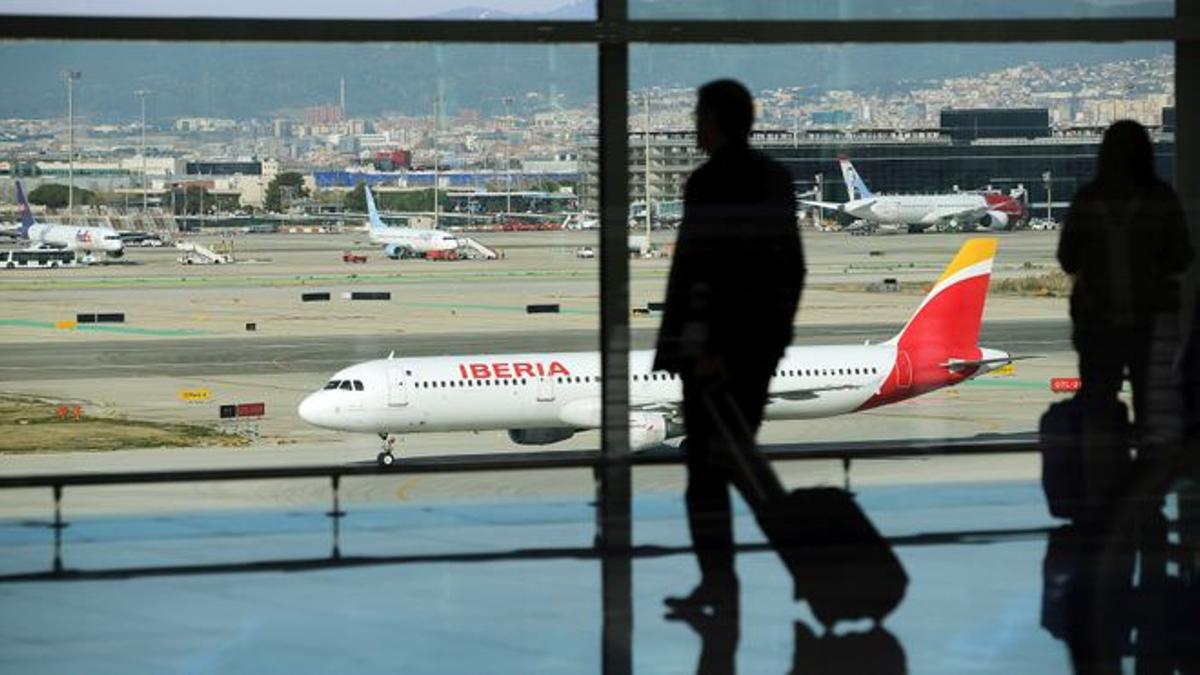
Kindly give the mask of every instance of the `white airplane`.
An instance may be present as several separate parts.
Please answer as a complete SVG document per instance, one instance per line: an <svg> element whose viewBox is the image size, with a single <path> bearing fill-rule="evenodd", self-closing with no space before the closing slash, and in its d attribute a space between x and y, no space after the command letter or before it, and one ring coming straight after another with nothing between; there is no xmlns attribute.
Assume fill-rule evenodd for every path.
<svg viewBox="0 0 1200 675"><path fill-rule="evenodd" d="M997 192L978 193L972 192L937 194L906 194L888 195L872 193L847 157L841 154L838 159L849 199L846 203L801 200L803 204L837 211L861 220L868 226L887 224L907 225L909 232L919 232L938 223L956 223L962 225L979 225L994 230L1004 230L1025 216L1025 208L1015 197Z"/></svg>
<svg viewBox="0 0 1200 675"><path fill-rule="evenodd" d="M363 186L367 203L369 236L372 243L383 245L385 254L392 258L398 258L408 254L423 255L432 251L451 251L459 249L459 242L452 234L436 229L401 227L390 227L384 224L378 214L372 192L368 186Z"/></svg>
<svg viewBox="0 0 1200 675"><path fill-rule="evenodd" d="M405 358L393 355L344 368L299 404L298 415L307 422L324 428L378 434L385 444L377 459L383 466L392 464L393 434L451 431L507 430L512 442L525 445L543 445L567 439L579 431L601 427L600 358L596 352L566 352ZM890 404L958 383L1012 362L1008 353L976 346L997 242L989 237L967 240L900 334L881 344L788 347L770 383L766 420L816 418L843 414ZM681 382L669 373L651 370L653 351L645 350L630 353L630 444L637 451L683 435Z"/></svg>
<svg viewBox="0 0 1200 675"><path fill-rule="evenodd" d="M124 253L124 242L120 234L110 227L100 226L76 226L52 223L36 223L20 182L16 181L18 203L20 210L20 225L16 232L17 236L30 242L33 248L71 250L84 253L84 262L94 262L94 254L101 252L112 258L120 258Z"/></svg>

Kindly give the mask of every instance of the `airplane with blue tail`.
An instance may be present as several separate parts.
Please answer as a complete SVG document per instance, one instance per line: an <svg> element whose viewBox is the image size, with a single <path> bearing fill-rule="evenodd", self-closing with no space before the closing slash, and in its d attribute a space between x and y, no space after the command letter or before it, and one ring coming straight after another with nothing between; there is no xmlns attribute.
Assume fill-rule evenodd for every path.
<svg viewBox="0 0 1200 675"><path fill-rule="evenodd" d="M380 218L370 186L364 186L368 212L368 229L371 242L383 246L385 254L392 258L410 257L415 256L419 257L434 251L456 251L460 246L459 240L452 234L441 230L429 228L415 228L404 226L388 226Z"/></svg>

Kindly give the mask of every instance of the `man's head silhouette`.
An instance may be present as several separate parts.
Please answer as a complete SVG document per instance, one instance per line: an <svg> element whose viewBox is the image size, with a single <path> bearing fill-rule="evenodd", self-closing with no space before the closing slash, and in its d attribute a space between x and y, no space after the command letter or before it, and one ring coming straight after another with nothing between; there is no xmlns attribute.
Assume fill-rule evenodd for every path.
<svg viewBox="0 0 1200 675"><path fill-rule="evenodd" d="M1131 120L1121 120L1111 125L1105 132L1098 154L1097 180L1110 188L1144 186L1154 183L1156 179L1151 141L1145 128L1138 122Z"/></svg>
<svg viewBox="0 0 1200 675"><path fill-rule="evenodd" d="M710 153L727 144L746 144L754 118L754 108L751 93L740 83L733 80L725 79L709 82L699 89L696 110L697 146Z"/></svg>

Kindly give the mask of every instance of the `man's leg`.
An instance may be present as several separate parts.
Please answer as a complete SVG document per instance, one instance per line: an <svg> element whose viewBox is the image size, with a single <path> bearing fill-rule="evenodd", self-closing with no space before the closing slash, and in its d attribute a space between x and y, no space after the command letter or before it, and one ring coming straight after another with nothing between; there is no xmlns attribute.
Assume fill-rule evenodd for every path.
<svg viewBox="0 0 1200 675"><path fill-rule="evenodd" d="M706 394L699 385L689 379L684 382L684 413L687 430L686 451L687 485L685 494L690 532L701 573L701 583L693 593L685 598L667 598L668 605L714 603L731 592L736 595L736 577L734 569L734 548L728 474L725 469L711 461L711 454L721 432L714 424L713 416L702 397Z"/></svg>

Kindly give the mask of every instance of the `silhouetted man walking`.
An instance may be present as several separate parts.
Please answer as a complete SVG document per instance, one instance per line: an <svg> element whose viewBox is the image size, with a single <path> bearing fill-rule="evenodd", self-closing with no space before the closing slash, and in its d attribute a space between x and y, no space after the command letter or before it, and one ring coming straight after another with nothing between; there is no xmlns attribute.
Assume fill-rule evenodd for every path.
<svg viewBox="0 0 1200 675"><path fill-rule="evenodd" d="M763 415L769 380L792 335L792 323L806 272L796 219L792 179L785 168L749 147L748 139L753 120L753 99L743 85L731 80L718 80L700 87L695 114L697 145L711 157L689 177L685 192L684 213L668 283L666 303L656 349L654 368L678 374L683 381L688 486L686 492L689 524L701 572L701 584L686 597L666 599L672 608L723 607L737 600L729 485L734 481L722 452L750 451Z"/></svg>

